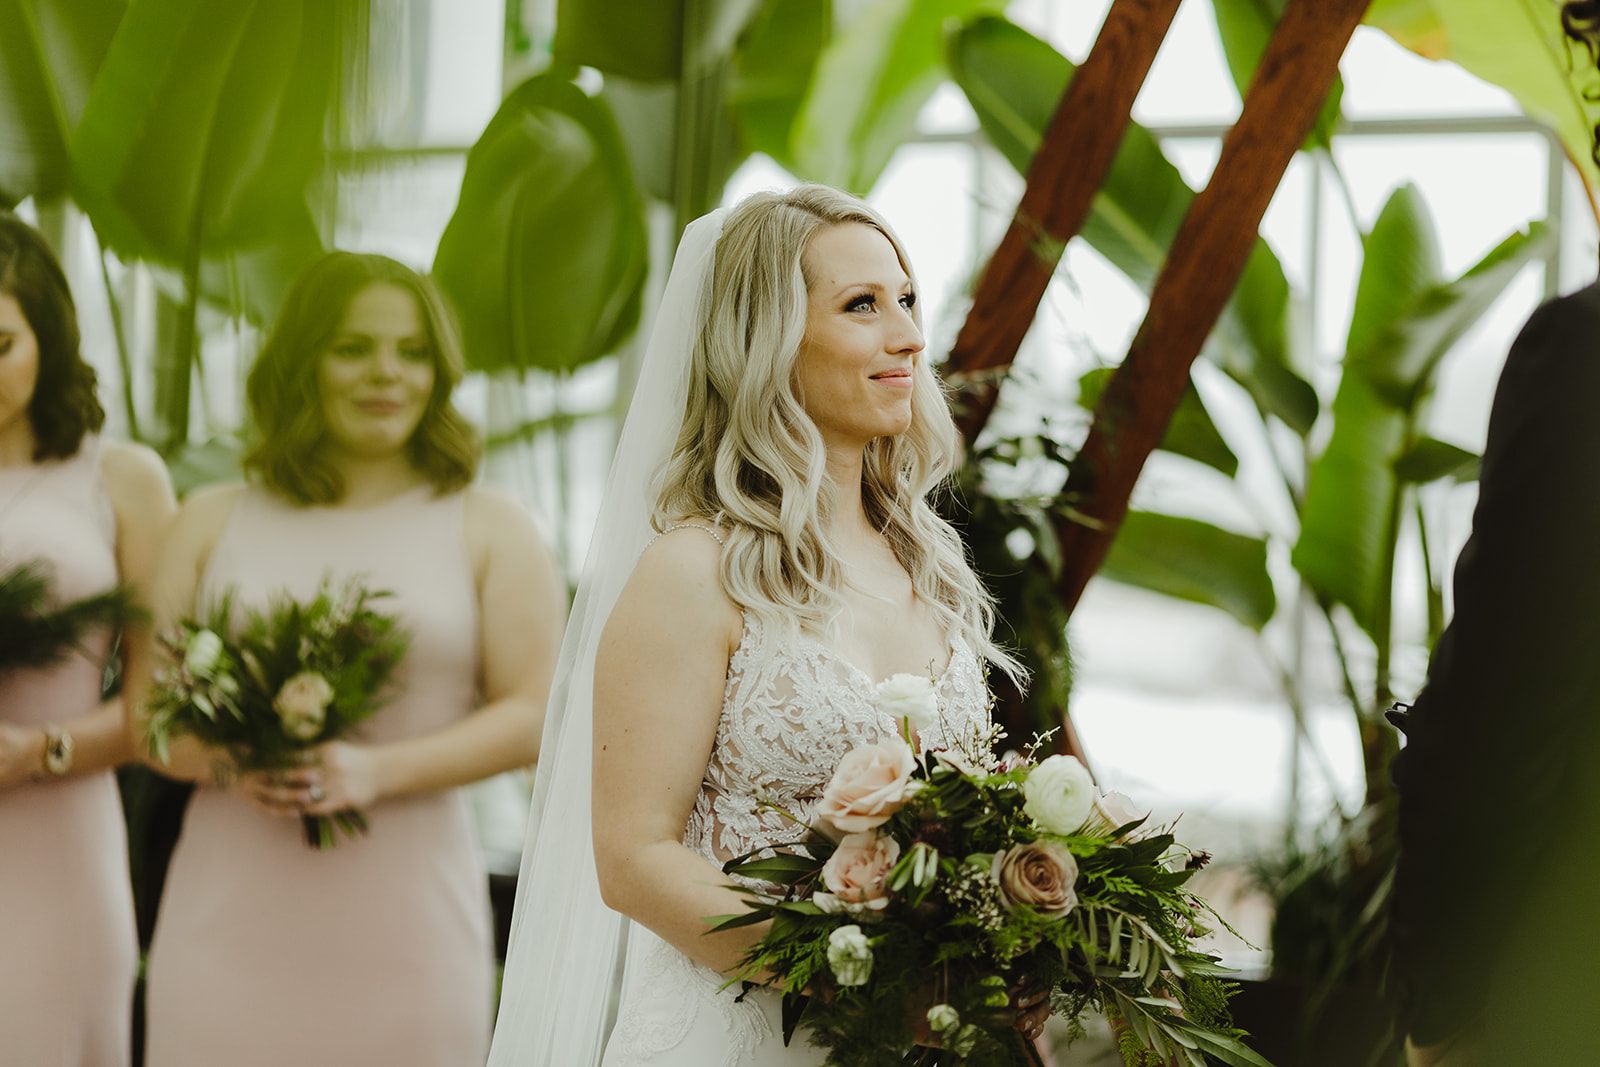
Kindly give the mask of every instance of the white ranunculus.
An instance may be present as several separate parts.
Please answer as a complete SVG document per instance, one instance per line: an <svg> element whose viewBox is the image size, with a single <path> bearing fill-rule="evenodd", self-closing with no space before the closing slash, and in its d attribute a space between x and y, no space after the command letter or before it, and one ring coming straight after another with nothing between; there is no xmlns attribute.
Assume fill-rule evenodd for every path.
<svg viewBox="0 0 1600 1067"><path fill-rule="evenodd" d="M1029 773L1022 786L1025 799L1024 810L1043 830L1064 835L1073 833L1083 826L1092 811L1097 792L1088 769L1075 757L1054 754L1042 762Z"/></svg>
<svg viewBox="0 0 1600 1067"><path fill-rule="evenodd" d="M845 987L864 985L870 978L873 962L871 943L859 926L852 924L835 929L829 937L827 956L830 967L838 984Z"/></svg>
<svg viewBox="0 0 1600 1067"><path fill-rule="evenodd" d="M908 719L920 735L938 722L939 714L936 686L929 678L913 674L902 673L893 675L875 686L874 706L894 720Z"/></svg>
<svg viewBox="0 0 1600 1067"><path fill-rule="evenodd" d="M209 677L219 664L223 651L223 642L217 634L208 629L202 629L195 632L187 641L184 651L184 666L194 676L204 678Z"/></svg>
<svg viewBox="0 0 1600 1067"><path fill-rule="evenodd" d="M952 1030L960 1025L961 1021L960 1013L952 1006L948 1004L936 1004L927 1011L926 1016L930 1029L935 1034L941 1034Z"/></svg>

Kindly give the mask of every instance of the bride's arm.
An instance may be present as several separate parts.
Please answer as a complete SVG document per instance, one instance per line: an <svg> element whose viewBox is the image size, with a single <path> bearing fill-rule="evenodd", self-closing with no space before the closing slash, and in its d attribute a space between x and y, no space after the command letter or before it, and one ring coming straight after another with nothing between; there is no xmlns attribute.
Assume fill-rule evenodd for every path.
<svg viewBox="0 0 1600 1067"><path fill-rule="evenodd" d="M721 710L727 667L741 633L742 619L718 583L719 545L703 532L685 529L665 536L645 552L609 618L597 654L594 695L593 810L594 849L602 895L609 906L639 922L699 962L721 972L735 967L743 950L765 933L764 924L707 936L706 916L743 912L743 896L728 888L730 880L715 866L680 843L711 754Z"/></svg>

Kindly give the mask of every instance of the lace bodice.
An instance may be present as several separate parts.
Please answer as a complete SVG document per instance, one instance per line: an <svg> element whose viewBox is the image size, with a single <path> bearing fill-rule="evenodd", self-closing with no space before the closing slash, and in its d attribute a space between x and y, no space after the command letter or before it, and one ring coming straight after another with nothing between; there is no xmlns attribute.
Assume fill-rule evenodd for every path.
<svg viewBox="0 0 1600 1067"><path fill-rule="evenodd" d="M741 641L730 661L721 716L711 757L683 839L686 846L717 864L757 849L799 842L838 763L853 748L879 741L897 732L897 724L874 708L874 680L830 648L809 635L786 641L767 633L755 616L746 613ZM924 749L939 748L975 723L987 723L990 701L980 660L961 638L951 639L949 661L937 683L942 721L920 738ZM764 800L782 811L759 805Z"/></svg>

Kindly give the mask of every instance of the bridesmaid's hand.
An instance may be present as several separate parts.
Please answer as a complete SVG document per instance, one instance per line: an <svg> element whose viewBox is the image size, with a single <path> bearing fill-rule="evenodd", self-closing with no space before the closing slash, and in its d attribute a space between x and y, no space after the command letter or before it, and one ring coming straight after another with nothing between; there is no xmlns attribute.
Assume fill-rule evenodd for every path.
<svg viewBox="0 0 1600 1067"><path fill-rule="evenodd" d="M333 740L318 747L311 762L301 771L305 785L305 801L298 811L308 815L330 815L346 809L364 809L379 800L378 771L378 757L372 748Z"/></svg>
<svg viewBox="0 0 1600 1067"><path fill-rule="evenodd" d="M23 727L0 722L0 790L22 784L39 777L43 770L44 735L40 729Z"/></svg>
<svg viewBox="0 0 1600 1067"><path fill-rule="evenodd" d="M1011 1026L1028 1039L1036 1040L1043 1034L1045 1023L1050 1015L1049 988L1032 982L1023 982L1013 986L1008 990L1011 1008L1017 1013Z"/></svg>

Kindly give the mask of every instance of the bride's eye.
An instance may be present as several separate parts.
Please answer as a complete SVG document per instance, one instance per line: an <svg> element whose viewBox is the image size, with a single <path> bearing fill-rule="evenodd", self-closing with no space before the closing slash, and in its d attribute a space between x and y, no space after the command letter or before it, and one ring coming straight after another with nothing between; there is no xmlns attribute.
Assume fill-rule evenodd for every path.
<svg viewBox="0 0 1600 1067"><path fill-rule="evenodd" d="M865 294L855 298L848 303L845 308L846 312L869 311L875 309L876 305L876 297L870 294Z"/></svg>
<svg viewBox="0 0 1600 1067"><path fill-rule="evenodd" d="M908 311L914 308L916 304L916 296L915 292L908 292L900 298L900 305Z"/></svg>

